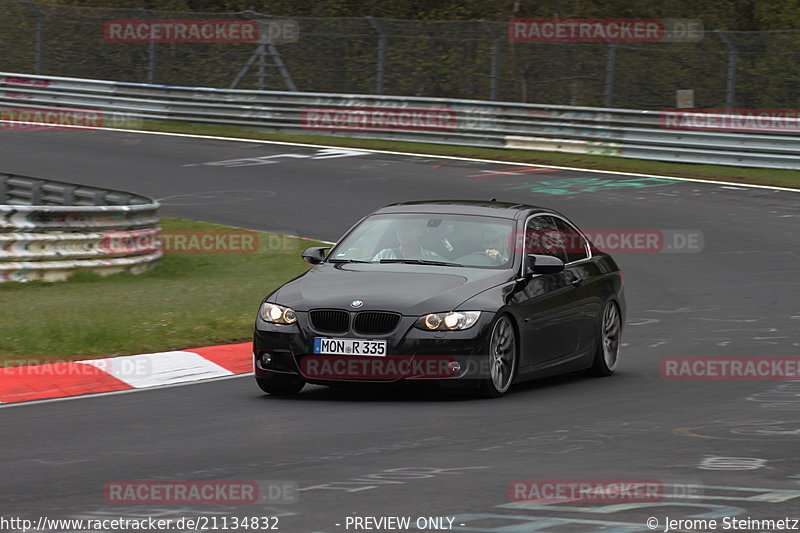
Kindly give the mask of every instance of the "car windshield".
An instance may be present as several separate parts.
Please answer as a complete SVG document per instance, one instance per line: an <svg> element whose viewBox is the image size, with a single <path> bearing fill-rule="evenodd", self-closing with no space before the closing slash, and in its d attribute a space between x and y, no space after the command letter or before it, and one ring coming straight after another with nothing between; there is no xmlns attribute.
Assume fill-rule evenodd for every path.
<svg viewBox="0 0 800 533"><path fill-rule="evenodd" d="M330 262L410 263L443 266L459 266L489 268L509 268L513 259L513 220L482 216L442 214L393 214L389 215L373 215L365 219L332 250L327 259Z"/></svg>

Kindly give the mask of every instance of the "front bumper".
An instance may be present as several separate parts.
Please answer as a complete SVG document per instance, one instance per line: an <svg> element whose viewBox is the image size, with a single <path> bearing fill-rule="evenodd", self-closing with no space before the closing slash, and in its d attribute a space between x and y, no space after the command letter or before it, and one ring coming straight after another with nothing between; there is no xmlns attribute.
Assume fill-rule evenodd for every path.
<svg viewBox="0 0 800 533"><path fill-rule="evenodd" d="M404 316L394 331L386 335L366 335L353 332L334 334L315 331L309 322L307 313L297 312L298 322L292 325L279 325L265 322L258 317L254 333L253 350L255 376L260 379L272 379L279 376L301 378L312 383L349 382L390 382L404 380L459 380L482 379L488 376L488 339L494 313L483 312L477 323L465 331L425 331L412 326L418 317ZM379 357L372 356L318 355L313 353L314 337L353 339L386 340L387 355ZM264 352L270 354L271 360L267 366L261 363Z"/></svg>

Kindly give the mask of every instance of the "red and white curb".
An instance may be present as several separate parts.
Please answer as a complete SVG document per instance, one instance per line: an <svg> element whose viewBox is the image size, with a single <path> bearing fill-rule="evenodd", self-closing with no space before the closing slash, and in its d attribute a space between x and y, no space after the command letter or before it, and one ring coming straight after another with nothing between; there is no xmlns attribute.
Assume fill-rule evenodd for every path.
<svg viewBox="0 0 800 533"><path fill-rule="evenodd" d="M252 373L252 343L242 343L199 348L182 351L173 351L27 366L0 368L0 403L10 403L66 397L87 394L148 388L243 374Z"/></svg>

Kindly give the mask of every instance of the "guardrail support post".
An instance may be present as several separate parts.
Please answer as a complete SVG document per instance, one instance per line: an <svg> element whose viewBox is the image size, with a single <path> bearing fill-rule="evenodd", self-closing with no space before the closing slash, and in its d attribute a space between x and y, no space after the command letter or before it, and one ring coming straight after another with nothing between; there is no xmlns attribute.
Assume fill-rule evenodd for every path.
<svg viewBox="0 0 800 533"><path fill-rule="evenodd" d="M385 78L386 43L386 34L373 16L366 17L372 27L378 34L378 43L376 63L376 94L384 94Z"/></svg>
<svg viewBox="0 0 800 533"><path fill-rule="evenodd" d="M97 190L99 191L94 191L93 196L93 205L101 206L108 205L105 198L107 193L101 190Z"/></svg>
<svg viewBox="0 0 800 533"><path fill-rule="evenodd" d="M501 43L494 29L488 21L480 20L481 24L490 36L492 43L490 62L490 90L489 99L493 101L497 99L497 95L499 75L499 59Z"/></svg>
<svg viewBox="0 0 800 533"><path fill-rule="evenodd" d="M43 187L43 181L37 181L31 184L29 196L30 205L42 205Z"/></svg>
<svg viewBox="0 0 800 533"><path fill-rule="evenodd" d="M736 85L736 77L738 57L738 50L726 33L720 30L715 30L729 51L727 67L726 86L726 109L730 110L735 107Z"/></svg>
<svg viewBox="0 0 800 533"><path fill-rule="evenodd" d="M604 107L613 107L614 97L615 72L616 62L616 42L609 42L608 47L604 96Z"/></svg>
<svg viewBox="0 0 800 533"><path fill-rule="evenodd" d="M75 201L75 191L77 188L77 186L65 186L62 190L62 205L72 205Z"/></svg>

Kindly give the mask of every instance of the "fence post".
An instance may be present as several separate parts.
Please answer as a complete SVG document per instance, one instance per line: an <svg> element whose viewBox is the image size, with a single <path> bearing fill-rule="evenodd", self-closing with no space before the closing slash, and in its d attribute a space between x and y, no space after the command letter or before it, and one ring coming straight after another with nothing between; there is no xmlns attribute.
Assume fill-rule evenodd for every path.
<svg viewBox="0 0 800 533"><path fill-rule="evenodd" d="M616 56L616 42L609 42L608 45L606 72L604 95L604 106L609 108L614 106L614 100Z"/></svg>
<svg viewBox="0 0 800 533"><path fill-rule="evenodd" d="M257 73L258 85L258 90L265 90L266 84L266 45L271 39L269 24L267 20L263 19L259 19L259 24L261 31L262 42L257 49L258 57L258 69Z"/></svg>
<svg viewBox="0 0 800 533"><path fill-rule="evenodd" d="M374 17L370 16L366 17L372 27L379 35L376 64L376 94L383 94L384 90L386 49L386 35L382 28Z"/></svg>
<svg viewBox="0 0 800 533"><path fill-rule="evenodd" d="M736 89L736 75L738 59L738 50L726 33L720 30L715 30L729 51L728 58L726 81L726 93L725 98L727 110L731 110L735 107Z"/></svg>
<svg viewBox="0 0 800 533"><path fill-rule="evenodd" d="M44 18L42 14L35 4L29 0L24 0L26 5L33 13L36 18L36 25L34 46L35 56L34 73L38 75L42 75L42 67L43 59L42 55L43 51L44 31Z"/></svg>
<svg viewBox="0 0 800 533"><path fill-rule="evenodd" d="M154 84L155 80L156 58L156 42L151 38L148 44L148 54L147 77L147 84ZM144 18L151 19L152 15L148 9L140 8L144 15Z"/></svg>
<svg viewBox="0 0 800 533"><path fill-rule="evenodd" d="M493 101L497 99L497 94L499 74L499 58L501 42L498 38L496 32L489 22L481 19L481 23L485 30L489 33L492 44L490 62L490 90L489 99Z"/></svg>

